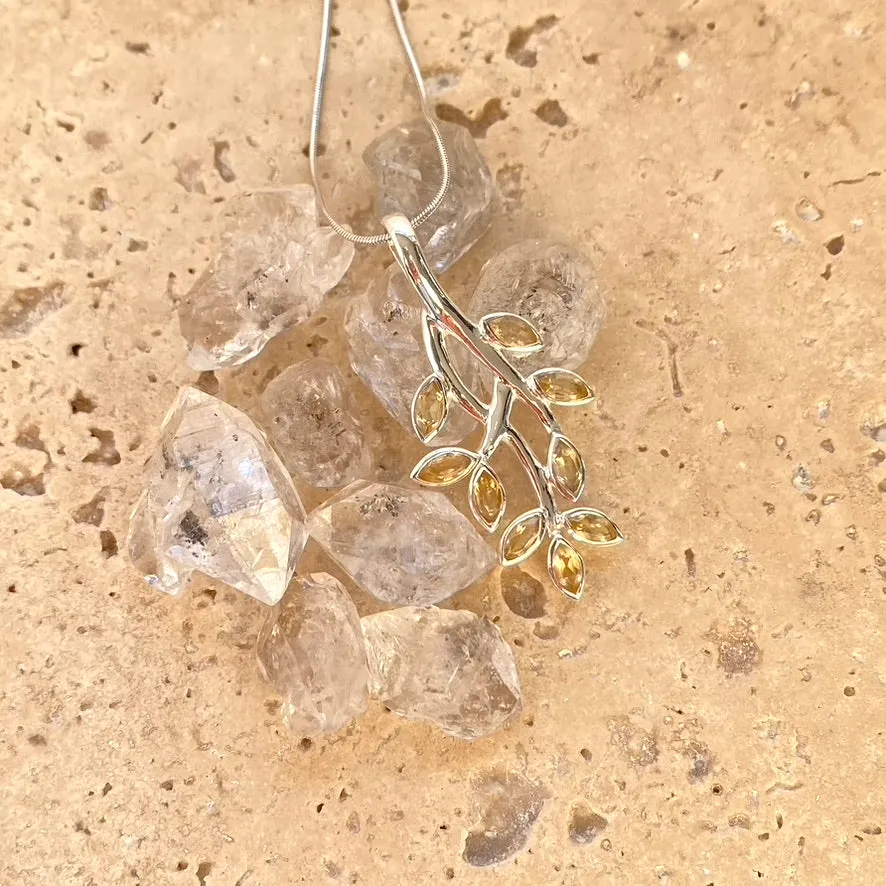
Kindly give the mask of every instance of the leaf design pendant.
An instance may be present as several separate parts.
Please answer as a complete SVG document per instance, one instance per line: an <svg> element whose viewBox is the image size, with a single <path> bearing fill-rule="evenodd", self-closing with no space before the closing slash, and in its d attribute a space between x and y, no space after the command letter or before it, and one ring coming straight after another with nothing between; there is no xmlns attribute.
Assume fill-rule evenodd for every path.
<svg viewBox="0 0 886 886"><path fill-rule="evenodd" d="M427 444L444 428L453 408L462 408L484 427L484 437L476 452L459 447L441 447L426 454L413 469L411 478L428 487L447 487L469 477L469 501L474 518L489 532L495 532L505 516L507 491L490 463L500 446L506 442L518 456L538 499L538 505L512 519L502 534L499 554L504 567L520 564L546 543L548 572L554 585L571 599L580 599L587 583L587 564L575 545L612 546L625 540L614 521L597 509L583 506L561 511L559 498L577 503L585 487L586 471L580 452L559 426L551 408L585 406L594 400L593 390L580 375L560 367L543 368L524 376L509 358L539 351L544 345L538 330L523 317L505 312L489 313L476 323L467 318L443 290L424 257L410 222L400 214L383 219L393 256L423 303L423 338L431 370L412 400L412 423L417 437ZM489 403L466 386L451 364L448 342L456 338L495 379ZM515 403L522 402L546 431L549 441L545 462L540 460L511 420Z"/></svg>

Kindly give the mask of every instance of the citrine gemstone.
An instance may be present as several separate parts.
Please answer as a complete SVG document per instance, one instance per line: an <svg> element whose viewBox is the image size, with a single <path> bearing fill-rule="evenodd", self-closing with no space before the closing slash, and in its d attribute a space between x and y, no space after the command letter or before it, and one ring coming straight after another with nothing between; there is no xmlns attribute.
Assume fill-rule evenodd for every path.
<svg viewBox="0 0 886 886"><path fill-rule="evenodd" d="M584 565L581 557L575 549L565 540L558 538L553 541L550 549L549 560L549 572L553 581L561 591L571 597L576 598L581 596L584 584Z"/></svg>
<svg viewBox="0 0 886 886"><path fill-rule="evenodd" d="M571 533L577 540L591 544L609 544L620 540L621 535L613 522L603 513L590 509L578 510L567 515L567 525Z"/></svg>
<svg viewBox="0 0 886 886"><path fill-rule="evenodd" d="M423 441L430 439L442 426L446 419L448 410L447 398L441 379L437 376L430 376L422 385L416 394L413 405L413 415L415 430Z"/></svg>
<svg viewBox="0 0 886 886"><path fill-rule="evenodd" d="M504 509L505 501L505 495L503 487L493 472L484 466L478 472L473 484L471 493L474 510L479 519L489 528L493 528L497 523Z"/></svg>
<svg viewBox="0 0 886 886"><path fill-rule="evenodd" d="M504 347L525 350L533 350L541 346L541 338L533 325L518 315L504 313L491 315L483 320L486 332L493 337L495 341Z"/></svg>
<svg viewBox="0 0 886 886"><path fill-rule="evenodd" d="M537 546L541 538L543 527L542 515L537 512L531 512L518 518L508 527L502 539L502 561L506 564L516 561L530 554Z"/></svg>
<svg viewBox="0 0 886 886"><path fill-rule="evenodd" d="M417 466L413 475L415 479L427 485L436 486L445 486L453 484L469 473L476 460L476 456L463 450L453 449L441 449L425 457Z"/></svg>
<svg viewBox="0 0 886 886"><path fill-rule="evenodd" d="M558 436L552 441L550 462L551 472L558 489L566 496L574 500L580 495L584 483L585 475L583 461L576 447L566 437Z"/></svg>
<svg viewBox="0 0 886 886"><path fill-rule="evenodd" d="M565 369L550 369L540 371L533 376L536 387L543 396L551 402L560 405L581 405L593 399L593 392L587 383L577 374Z"/></svg>

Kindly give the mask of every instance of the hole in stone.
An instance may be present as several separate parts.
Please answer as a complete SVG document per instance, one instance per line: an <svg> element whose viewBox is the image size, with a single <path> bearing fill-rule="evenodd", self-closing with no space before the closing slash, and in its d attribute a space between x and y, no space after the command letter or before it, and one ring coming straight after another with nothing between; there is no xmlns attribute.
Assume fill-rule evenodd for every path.
<svg viewBox="0 0 886 886"><path fill-rule="evenodd" d="M507 119L508 114L503 108L501 98L488 99L481 111L473 117L468 116L464 111L452 105L445 103L438 103L435 108L438 118L446 122L451 122L465 127L477 139L484 138L489 128L496 123Z"/></svg>
<svg viewBox="0 0 886 886"><path fill-rule="evenodd" d="M553 99L547 99L540 104L535 110L535 115L546 124L557 127L564 127L568 122L568 117L557 100Z"/></svg>
<svg viewBox="0 0 886 886"><path fill-rule="evenodd" d="M127 251L131 253L148 250L148 241L141 240L134 238L130 238L127 248Z"/></svg>
<svg viewBox="0 0 886 886"><path fill-rule="evenodd" d="M197 869L196 874L200 886L206 886L206 879L209 875L212 869L213 865L211 862L200 862Z"/></svg>
<svg viewBox="0 0 886 886"><path fill-rule="evenodd" d="M48 455L48 451L44 442L40 436L40 430L38 426L32 423L21 428L14 441L17 446L26 449L42 452Z"/></svg>
<svg viewBox="0 0 886 886"><path fill-rule="evenodd" d="M84 413L88 414L94 411L96 407L95 401L85 395L82 391L78 390L73 398L69 402L73 414Z"/></svg>
<svg viewBox="0 0 886 886"><path fill-rule="evenodd" d="M856 693L855 687L850 686L845 686L843 692L843 694L848 697L853 697Z"/></svg>
<svg viewBox="0 0 886 886"><path fill-rule="evenodd" d="M89 502L76 508L73 513L73 518L76 523L100 526L104 516L104 508L105 498L102 493L97 493Z"/></svg>
<svg viewBox="0 0 886 886"><path fill-rule="evenodd" d="M592 752L587 748L581 748L579 752L581 756L587 763L591 763L593 758Z"/></svg>
<svg viewBox="0 0 886 886"><path fill-rule="evenodd" d="M305 737L300 741L298 746L300 750L305 751L310 750L313 746L313 741L309 738Z"/></svg>
<svg viewBox="0 0 886 886"><path fill-rule="evenodd" d="M845 244L845 237L841 234L832 238L825 244L828 252L833 256L835 256L841 253Z"/></svg>
<svg viewBox="0 0 886 886"><path fill-rule="evenodd" d="M98 448L94 451L86 455L82 460L84 463L97 464L104 464L109 466L119 464L121 460L119 453L115 446L114 436L113 432L97 428L90 428L90 435L99 442Z"/></svg>
<svg viewBox="0 0 886 886"><path fill-rule="evenodd" d="M125 47L128 52L135 54L144 55L150 53L150 43L143 41L126 41Z"/></svg>
<svg viewBox="0 0 886 886"><path fill-rule="evenodd" d="M96 187L91 190L88 200L88 206L91 211L106 211L111 208L112 204L107 190L103 187Z"/></svg>
<svg viewBox="0 0 886 886"><path fill-rule="evenodd" d="M188 861L179 861L176 866L176 870L180 872L186 870L188 867Z"/></svg>
<svg viewBox="0 0 886 886"><path fill-rule="evenodd" d="M174 786L172 779L168 779L160 783L160 788L167 791L172 791Z"/></svg>
<svg viewBox="0 0 886 886"><path fill-rule="evenodd" d="M719 797L723 793L723 789L722 785L718 784L714 784L711 789L712 794Z"/></svg>
<svg viewBox="0 0 886 886"><path fill-rule="evenodd" d="M824 269L821 273L820 276L826 281L830 280L832 275L832 267L831 263L827 263Z"/></svg>
<svg viewBox="0 0 886 886"><path fill-rule="evenodd" d="M8 489L22 496L39 496L45 494L44 476L42 472L38 474L32 474L27 470L19 468L13 468L5 472L0 478L0 487Z"/></svg>
<svg viewBox="0 0 886 886"><path fill-rule="evenodd" d="M592 65L598 65L600 57L600 52L594 52L582 56L582 60L587 64Z"/></svg>
<svg viewBox="0 0 886 886"><path fill-rule="evenodd" d="M102 555L107 559L118 555L118 546L116 537L112 531L108 530L101 530L100 535Z"/></svg>

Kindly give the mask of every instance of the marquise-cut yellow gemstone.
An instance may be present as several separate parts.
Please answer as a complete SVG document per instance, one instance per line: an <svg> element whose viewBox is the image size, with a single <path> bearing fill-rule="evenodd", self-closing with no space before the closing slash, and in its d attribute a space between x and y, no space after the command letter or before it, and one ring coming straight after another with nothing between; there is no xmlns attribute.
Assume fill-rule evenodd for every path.
<svg viewBox="0 0 886 886"><path fill-rule="evenodd" d="M501 484L492 472L484 467L479 472L472 492L475 509L481 520L488 526L494 526L497 522L505 504L504 490Z"/></svg>
<svg viewBox="0 0 886 886"><path fill-rule="evenodd" d="M423 383L416 395L414 403L414 421L416 429L422 440L426 440L440 429L446 418L447 412L447 401L445 391L441 380L436 376L432 376Z"/></svg>
<svg viewBox="0 0 886 886"><path fill-rule="evenodd" d="M535 376L535 385L545 398L554 403L562 405L578 405L588 401L593 398L593 392L587 383L577 374L565 369L552 369L539 372Z"/></svg>
<svg viewBox="0 0 886 886"><path fill-rule="evenodd" d="M534 349L542 343L536 329L528 322L517 315L501 314L492 316L486 319L485 324L487 331L503 346L507 348Z"/></svg>
<svg viewBox="0 0 886 886"><path fill-rule="evenodd" d="M589 510L576 512L567 516L567 524L572 534L579 540L591 544L607 544L617 541L620 536L615 524L607 517L601 513Z"/></svg>
<svg viewBox="0 0 886 886"><path fill-rule="evenodd" d="M584 466L580 455L576 448L570 441L563 437L558 437L553 441L551 455L551 470L557 486L566 496L575 499L580 494L584 481Z"/></svg>
<svg viewBox="0 0 886 886"><path fill-rule="evenodd" d="M543 528L542 518L540 514L531 514L516 520L507 530L502 540L502 559L506 563L518 560L530 552L537 544L541 536Z"/></svg>
<svg viewBox="0 0 886 886"><path fill-rule="evenodd" d="M456 482L467 474L471 469L475 460L470 454L457 450L441 450L432 454L426 458L414 475L416 479L428 485L445 486Z"/></svg>
<svg viewBox="0 0 886 886"><path fill-rule="evenodd" d="M558 588L566 594L575 598L581 595L584 583L584 565L581 557L575 549L565 541L557 538L552 544L549 561L549 569L552 579Z"/></svg>

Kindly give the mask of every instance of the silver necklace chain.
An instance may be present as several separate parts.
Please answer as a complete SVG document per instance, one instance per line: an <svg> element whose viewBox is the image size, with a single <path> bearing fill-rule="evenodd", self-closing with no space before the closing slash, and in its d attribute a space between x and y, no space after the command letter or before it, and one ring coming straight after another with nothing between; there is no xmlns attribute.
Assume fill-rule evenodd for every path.
<svg viewBox="0 0 886 886"><path fill-rule="evenodd" d="M329 226L345 239L358 245L379 245L390 241L390 234L386 232L372 235L355 234L333 218L322 194L318 172L318 151L322 122L323 103L328 69L333 11L333 0L323 0L322 30L313 102L309 149L309 159L310 171L319 210ZM439 188L432 200L416 215L410 219L413 228L417 228L431 217L446 196L450 183L450 165L446 149L436 120L430 107L420 67L408 35L404 20L397 0L388 0L398 32L420 100L422 113L434 138L442 169L442 180Z"/></svg>

